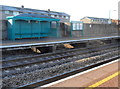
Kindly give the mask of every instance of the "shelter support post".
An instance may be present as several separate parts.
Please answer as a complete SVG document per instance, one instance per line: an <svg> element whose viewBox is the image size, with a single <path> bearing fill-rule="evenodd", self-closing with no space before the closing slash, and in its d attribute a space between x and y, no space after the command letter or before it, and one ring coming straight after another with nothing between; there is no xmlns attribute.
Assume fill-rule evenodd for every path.
<svg viewBox="0 0 120 89"><path fill-rule="evenodd" d="M57 21L56 20L56 25L57 33L57 37L61 37L60 27L60 23Z"/></svg>

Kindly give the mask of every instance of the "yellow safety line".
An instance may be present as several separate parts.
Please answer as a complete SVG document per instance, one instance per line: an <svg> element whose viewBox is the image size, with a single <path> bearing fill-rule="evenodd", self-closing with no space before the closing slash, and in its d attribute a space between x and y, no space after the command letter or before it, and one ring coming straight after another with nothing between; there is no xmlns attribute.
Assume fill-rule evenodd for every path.
<svg viewBox="0 0 120 89"><path fill-rule="evenodd" d="M119 71L115 73L102 80L101 80L94 84L90 86L89 86L86 88L84 89L92 89L99 86L100 85L104 83L117 76L120 74L120 71Z"/></svg>

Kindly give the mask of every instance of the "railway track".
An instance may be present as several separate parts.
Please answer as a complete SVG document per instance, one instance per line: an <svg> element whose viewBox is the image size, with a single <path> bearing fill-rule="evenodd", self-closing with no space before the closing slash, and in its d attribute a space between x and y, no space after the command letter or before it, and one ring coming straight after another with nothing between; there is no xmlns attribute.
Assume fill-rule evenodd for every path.
<svg viewBox="0 0 120 89"><path fill-rule="evenodd" d="M94 52L105 49L109 49L110 47L114 47L113 48L119 45L111 45L113 46L109 45L104 46L99 48L86 48L80 49L82 48L78 49L74 49L69 51L64 52L63 50L63 52L53 53L41 55L37 55L30 57L25 57L17 59L13 59L5 60L0 61L1 63L2 61L2 68L0 69L6 69L20 66L24 66L32 64L41 63L51 61L58 60L62 58L71 57L76 55L89 53Z"/></svg>
<svg viewBox="0 0 120 89"><path fill-rule="evenodd" d="M30 88L35 89L33 88L39 87L46 84L59 80L70 76L84 71L91 69L96 67L107 63L118 59L120 58L120 56L115 56L117 57L110 58L104 61L103 61L89 65L86 66L81 68L76 69L72 71L67 72L56 76L51 77L47 79L41 80L36 82L30 83L32 84L28 84L21 86L20 86L17 88L15 89L23 89Z"/></svg>
<svg viewBox="0 0 120 89"><path fill-rule="evenodd" d="M3 63L7 63L6 64L11 62L11 64L15 64L15 62L18 61L18 62L26 60L30 61L31 59L38 60L36 61L32 61L31 63L25 62L21 63L21 65L16 64L17 65L11 66L12 65L2 67L3 71L3 76L2 74L3 80L3 86L12 87L24 88L29 87L36 87L59 79L85 70L91 67L97 66L103 63L109 62L110 61L115 60L119 58L118 53L119 53L118 49L119 45L112 44L110 45L103 46L96 48L76 49L71 50L73 51L66 51L69 52L68 54L64 52L60 53L59 52L55 54L51 54L36 56L33 58L32 57L28 58L22 58L14 60L11 60L13 59L6 61L8 60L3 61ZM45 61L45 57L47 56L46 60ZM25 81L23 82L19 83L21 82L19 81ZM57 57L52 57L55 56Z"/></svg>
<svg viewBox="0 0 120 89"><path fill-rule="evenodd" d="M86 48L81 48L69 50L59 51L54 53L53 51L53 53L49 53L37 55L28 55L26 52L26 57L12 58L3 58L5 57L1 58L4 60L0 60L0 62L4 62L17 61L26 60L32 58L36 58L49 56L56 55L63 53L69 52L73 52L81 50L81 51L87 49L94 49L98 47L88 47ZM106 44L108 45L103 45L106 47L111 46L112 44ZM114 46L114 42L113 45L113 46ZM22 54L21 56L23 56ZM116 45L116 44L115 43L115 45ZM100 45L100 47L101 47L101 46ZM102 45L102 47L103 47L103 46ZM5 55L5 54L4 53L4 55Z"/></svg>
<svg viewBox="0 0 120 89"><path fill-rule="evenodd" d="M17 68L17 69L19 69L19 70L16 70L16 68L14 68L15 69L9 70L10 72L9 73L3 72L3 74L2 77L5 77L8 76L8 75L11 76L12 75L13 76L14 75L25 73L25 71L29 71L29 72L34 71L35 69L45 69L45 68L48 68L53 66L55 66L56 63L57 65L62 65L63 63L68 63L68 62L75 61L79 62L79 61L84 61L82 59L89 60L87 59L89 57L90 58L90 57L98 57L96 55L99 55L107 52L116 50L116 48L114 48L110 50L100 51L100 52L95 52L95 53L87 54L85 56L84 55L80 55L81 57L79 57L79 55L78 55L78 58L75 59L75 57L72 57L71 59L68 60L63 60L61 59L61 60L55 62L54 60L53 63L50 63L50 62L46 62L46 64L43 65L42 63L39 63L39 67L35 67L33 68L34 70L31 69L29 66L28 68L25 67L20 69L20 68ZM81 59L81 60L78 60L78 59ZM74 58L72 59L72 58ZM45 65L47 65L45 66ZM21 72L21 71L23 71ZM77 56L76 57L77 57ZM73 60L74 59L74 60Z"/></svg>

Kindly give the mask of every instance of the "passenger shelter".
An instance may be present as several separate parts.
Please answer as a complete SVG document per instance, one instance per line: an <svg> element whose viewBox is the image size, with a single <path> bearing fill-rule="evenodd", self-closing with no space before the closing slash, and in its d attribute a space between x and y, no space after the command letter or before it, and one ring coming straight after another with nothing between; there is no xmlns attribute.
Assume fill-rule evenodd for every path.
<svg viewBox="0 0 120 89"><path fill-rule="evenodd" d="M9 16L7 17L8 21L8 38L11 40L19 39L30 38L34 38L49 37L58 37L60 36L59 31L59 19L56 19L52 17L44 15L40 15L36 14L24 13L26 14L22 14L15 16Z"/></svg>

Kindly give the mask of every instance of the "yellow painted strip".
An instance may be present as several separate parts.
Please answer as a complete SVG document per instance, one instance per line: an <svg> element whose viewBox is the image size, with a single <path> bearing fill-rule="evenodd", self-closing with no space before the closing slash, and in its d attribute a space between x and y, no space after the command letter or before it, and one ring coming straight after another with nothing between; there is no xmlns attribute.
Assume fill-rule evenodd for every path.
<svg viewBox="0 0 120 89"><path fill-rule="evenodd" d="M117 76L120 74L120 71L119 71L115 73L100 81L99 81L96 83L84 89L92 89L99 86L100 85L104 83Z"/></svg>

